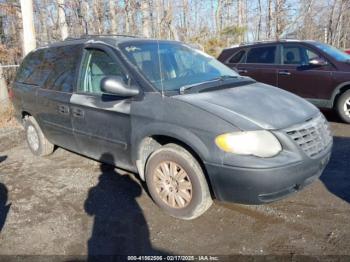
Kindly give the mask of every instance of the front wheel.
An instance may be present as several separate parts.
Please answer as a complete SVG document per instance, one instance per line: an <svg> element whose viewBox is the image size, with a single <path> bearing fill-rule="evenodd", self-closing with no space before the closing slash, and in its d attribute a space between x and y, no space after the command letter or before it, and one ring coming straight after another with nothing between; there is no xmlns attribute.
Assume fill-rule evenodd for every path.
<svg viewBox="0 0 350 262"><path fill-rule="evenodd" d="M339 115L344 122L349 123L350 123L350 90L344 92L339 98L336 105L336 109Z"/></svg>
<svg viewBox="0 0 350 262"><path fill-rule="evenodd" d="M202 169L197 160L185 149L175 144L168 144L157 150L152 154L147 162L145 176L147 185L150 193L155 203L172 216L179 218L188 220L196 218L205 212L212 205L212 200L208 186Z"/></svg>

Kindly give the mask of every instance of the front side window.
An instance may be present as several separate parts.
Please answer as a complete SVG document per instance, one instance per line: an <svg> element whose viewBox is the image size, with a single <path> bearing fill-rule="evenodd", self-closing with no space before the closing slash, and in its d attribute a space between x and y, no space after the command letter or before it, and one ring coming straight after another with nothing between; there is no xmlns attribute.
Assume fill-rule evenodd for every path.
<svg viewBox="0 0 350 262"><path fill-rule="evenodd" d="M109 76L119 76L126 80L126 76L117 62L105 52L101 50L95 49L87 49L85 54L82 68L82 72L80 80L80 84L78 88L79 91L84 92L97 94L101 94L102 92L100 85L102 79Z"/></svg>
<svg viewBox="0 0 350 262"><path fill-rule="evenodd" d="M283 48L283 64L288 65L308 65L311 60L319 57L320 56L311 50L303 46L299 45L284 45Z"/></svg>
<svg viewBox="0 0 350 262"><path fill-rule="evenodd" d="M276 51L276 46L266 46L268 47L263 47L253 48L249 50L247 57L246 63L268 64L273 64L275 63Z"/></svg>
<svg viewBox="0 0 350 262"><path fill-rule="evenodd" d="M188 85L193 85L198 84L225 76L237 77L238 76L235 72L212 57L200 51L179 43L159 42L148 42L144 43L139 43L125 44L121 45L121 49L129 61L134 64L145 77L160 91L177 91L182 87Z"/></svg>

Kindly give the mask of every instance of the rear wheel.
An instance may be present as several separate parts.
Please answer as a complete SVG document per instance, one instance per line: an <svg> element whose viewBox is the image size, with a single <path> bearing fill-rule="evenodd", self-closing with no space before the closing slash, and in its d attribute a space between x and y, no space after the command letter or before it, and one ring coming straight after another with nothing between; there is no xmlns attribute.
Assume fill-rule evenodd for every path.
<svg viewBox="0 0 350 262"><path fill-rule="evenodd" d="M175 144L168 144L157 150L151 155L146 165L146 172L145 176L147 185L150 193L154 201L170 215L182 219L193 219L204 213L211 205L212 201L209 189L201 167L196 159L185 149Z"/></svg>
<svg viewBox="0 0 350 262"><path fill-rule="evenodd" d="M350 90L348 90L341 95L338 100L336 106L337 111L342 120L347 123L350 123Z"/></svg>
<svg viewBox="0 0 350 262"><path fill-rule="evenodd" d="M54 149L54 145L47 140L34 117L30 116L25 118L24 126L25 128L26 138L28 146L32 153L37 156L44 156L48 155L52 153Z"/></svg>

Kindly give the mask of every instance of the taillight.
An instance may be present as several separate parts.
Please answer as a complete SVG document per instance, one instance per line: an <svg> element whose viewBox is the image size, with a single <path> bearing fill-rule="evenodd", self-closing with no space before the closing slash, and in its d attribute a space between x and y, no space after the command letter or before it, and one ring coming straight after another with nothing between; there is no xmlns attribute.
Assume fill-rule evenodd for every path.
<svg viewBox="0 0 350 262"><path fill-rule="evenodd" d="M8 93L9 99L13 100L12 99L14 98L14 93L12 88L9 88Z"/></svg>

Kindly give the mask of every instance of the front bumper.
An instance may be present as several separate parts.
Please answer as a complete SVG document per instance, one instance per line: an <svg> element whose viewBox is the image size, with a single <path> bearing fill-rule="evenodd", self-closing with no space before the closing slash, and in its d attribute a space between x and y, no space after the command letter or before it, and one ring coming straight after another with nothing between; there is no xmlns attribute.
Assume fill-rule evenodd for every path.
<svg viewBox="0 0 350 262"><path fill-rule="evenodd" d="M278 167L266 168L245 168L207 163L205 165L211 184L215 196L218 200L246 204L260 204L275 201L301 189L315 180L321 175L326 166L329 161L331 153L331 145L321 156L316 159L308 158L293 164L286 165Z"/></svg>

